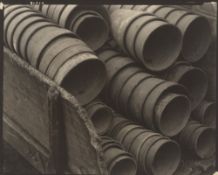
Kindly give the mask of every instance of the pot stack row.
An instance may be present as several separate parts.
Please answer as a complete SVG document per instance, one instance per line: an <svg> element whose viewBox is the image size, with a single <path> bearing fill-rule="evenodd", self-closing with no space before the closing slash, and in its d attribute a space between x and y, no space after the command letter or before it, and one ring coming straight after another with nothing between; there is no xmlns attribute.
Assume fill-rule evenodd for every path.
<svg viewBox="0 0 218 175"><path fill-rule="evenodd" d="M125 163L125 160L116 162L115 157L119 155L115 153L114 160L119 168L111 170L109 162L107 165L109 172L113 171L113 174L142 174L161 175L164 171L168 175L173 174L178 168L181 158L181 150L188 150L188 153L203 159L210 157L214 154L215 150L215 119L216 115L215 108L215 103L204 100L193 110L192 104L188 89L190 87L186 85L187 88L180 84L176 83L181 81L189 74L187 82L191 81L192 73L197 72L205 76L201 70L186 63L182 62L177 63L173 68L160 76L172 81L167 81L156 76L146 73L143 68L139 66L128 57L112 49L107 48L98 52L99 58L105 63L108 76L108 81L101 95L103 99L109 106L98 100L93 102L88 105L87 110L94 109L95 113L91 113L94 126L99 130L105 132L97 132L101 135L107 135L117 141L123 146L123 150L131 154L137 163L137 171L135 172L135 163ZM123 114L117 117L116 111ZM148 151L145 154L143 151L144 149ZM195 92L195 86L192 91ZM126 166L130 167L127 170ZM197 76L195 78L201 78Z"/></svg>
<svg viewBox="0 0 218 175"><path fill-rule="evenodd" d="M109 12L111 23L111 32L113 39L110 38L110 43L97 52L100 59L105 63L108 76L108 80L104 89L101 95L102 100L116 111L122 114L116 117L117 114L111 113L114 119L106 134L117 141L122 145L124 150L132 154L137 164L137 170L135 174L135 163L123 165L132 169L127 169L123 172L116 171L120 174L133 174L158 175L165 174L170 175L175 173L181 159L181 153L184 151L201 159L206 159L212 156L215 152L215 137L216 103L205 99L208 88L208 78L206 73L194 64L203 59L204 55L207 51L211 41L210 28L207 19L201 16L174 7L156 6L150 7L150 11L141 12L134 10L128 10L133 7L129 5L123 5L121 9L116 5L111 6L105 6L110 8ZM161 16L152 11L153 8L160 11L170 16ZM124 168L119 165L119 169Z"/></svg>
<svg viewBox="0 0 218 175"><path fill-rule="evenodd" d="M164 172L168 175L174 174L180 164L182 157L182 152L186 151L196 157L203 159L211 158L215 151L215 130L196 121L189 121L186 126L176 137L171 138L145 128L137 123L124 118L121 114L112 114L113 118L110 128L107 129L106 136L101 136L102 143L103 155L109 174L114 175L143 175L141 174L150 175L160 175ZM92 103L92 106L99 105L99 101L96 103ZM96 114L99 118L103 115ZM103 109L107 109L106 104ZM102 118L101 120L102 124L104 123Z"/></svg>
<svg viewBox="0 0 218 175"><path fill-rule="evenodd" d="M93 100L101 91L106 81L106 70L103 62L99 60L92 49L75 34L71 31L60 27L54 23L51 22L40 13L27 6L19 5L9 5L4 10L4 41L5 45L31 65L63 87L75 96L82 105L86 104Z"/></svg>
<svg viewBox="0 0 218 175"><path fill-rule="evenodd" d="M210 45L211 39L211 30L210 25L208 21L205 17L195 14L182 8L168 6L166 5L107 5L106 7L110 15L112 28L112 33L114 38L117 42L125 51L132 53L128 45L126 50L126 45L133 43L133 47L138 47L136 43L141 41L142 47L149 49L153 49L160 52L155 54L157 61L161 59L165 60L165 64L167 64L166 58L168 58L168 62L174 58L174 60L179 51L182 60L183 59L192 63L196 62L203 58L208 49ZM152 47L146 46L146 42L150 41L142 34L146 30L148 34L153 33L150 37L150 40ZM171 27L164 25L164 21L176 27L180 32L180 37L176 30ZM145 54L143 59L149 59L149 55ZM155 20L151 15L154 15L159 18ZM122 36L122 30L125 30L125 34L126 35ZM168 57L163 58L166 54ZM116 30L120 26L120 30ZM116 37L120 34L120 38ZM151 38L152 37L156 38L156 40ZM132 31L131 28L135 28ZM169 58L171 55L173 58ZM135 37L132 35L136 35Z"/></svg>
<svg viewBox="0 0 218 175"><path fill-rule="evenodd" d="M117 111L123 114L130 119L138 122L148 128L161 133L168 136L173 136L179 133L186 124L189 118L191 112L191 108L190 101L188 97L188 93L185 87L174 82L164 80L157 77L151 74L147 73L140 67L131 59L113 50L109 49L105 49L98 53L99 58L105 63L108 77L108 80L104 89L102 93L104 100Z"/></svg>
<svg viewBox="0 0 218 175"><path fill-rule="evenodd" d="M190 155L193 155L193 158L197 157L201 159L205 159L209 158L214 155L215 151L215 130L211 128L196 121L189 121L186 126L176 137L170 138L154 131L146 129L142 126L135 122L126 119L122 116L118 115L113 120L112 128L108 134L111 139L111 142L117 142L123 146L123 150L131 154L137 163L137 169L135 173L135 166L134 162L128 163L122 162L126 165L120 166L121 162L117 162L120 170L122 170L122 175L126 174L131 175L162 175L163 173L167 175L171 175L175 173L179 166L182 159L182 153L186 152ZM113 174L118 174L121 172L115 169ZM114 158L119 155L114 152Z"/></svg>
<svg viewBox="0 0 218 175"><path fill-rule="evenodd" d="M189 92L192 110L194 110L201 102L204 99L208 89L208 79L205 71L195 66L198 61L203 59L211 43L211 31L209 23L206 18L178 8L159 5L107 5L106 7L110 16L111 28L111 33L119 48L130 58L139 65L143 66L146 72L156 75L161 78L171 81L174 81L185 86ZM109 44L110 48L117 50L110 38Z"/></svg>
<svg viewBox="0 0 218 175"><path fill-rule="evenodd" d="M39 5L33 5L32 7L36 10L41 11L42 14L61 26L70 30L77 34L91 49L96 50L103 46L104 44L107 40L109 33L109 16L105 8L101 5L97 5L93 6L89 5L50 5L43 4Z"/></svg>

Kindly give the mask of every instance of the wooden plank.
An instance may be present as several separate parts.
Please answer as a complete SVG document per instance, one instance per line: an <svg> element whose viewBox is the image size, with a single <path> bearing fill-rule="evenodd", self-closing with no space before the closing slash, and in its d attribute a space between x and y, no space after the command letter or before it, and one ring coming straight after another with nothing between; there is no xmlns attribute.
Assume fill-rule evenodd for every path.
<svg viewBox="0 0 218 175"><path fill-rule="evenodd" d="M48 105L49 125L49 133L50 153L50 159L51 171L55 174L63 174L61 173L65 171L64 170L66 163L67 163L62 150L65 150L65 147L63 143L64 141L63 134L64 136L64 130L63 132L64 127L63 123L64 123L62 115L62 106L60 100L60 94L58 90L54 87L51 87L48 91L48 101L49 107Z"/></svg>
<svg viewBox="0 0 218 175"><path fill-rule="evenodd" d="M7 50L4 51L4 52L4 65L3 90L4 94L3 99L3 109L8 115L12 119L13 119L20 125L24 128L36 139L44 146L49 150L49 139L48 116L47 111L48 107L47 96L47 92L48 86L41 81L38 81L36 77L29 75L27 71L18 66L14 61L9 58L17 56Z"/></svg>
<svg viewBox="0 0 218 175"><path fill-rule="evenodd" d="M70 102L63 99L62 103L63 105L63 114L65 122L65 131L66 143L68 152L67 153L68 155L72 155L79 154L80 156L68 157L68 164L71 165L71 171L80 174L86 174L95 175L100 173L98 172L101 172L100 174L105 174L105 170L104 169L104 173L99 170L97 172L97 169L96 164L99 167L104 166L100 160L101 158L102 160L102 152L99 150L101 149L99 144L99 140L95 140L97 139L92 136L93 135L97 134L94 132L88 132L85 128L85 124L84 126L82 121L76 120L71 116L76 116L76 112L80 113L80 115L84 117L84 122L89 123L89 120L84 116L86 116L86 112L81 108L76 111L72 108ZM93 146L94 147L88 147L83 144L86 143L87 145L87 142L91 142ZM92 160L88 159L87 158L87 154L88 155L93 158ZM94 168L90 168L95 166L96 168ZM89 135L89 137L86 136Z"/></svg>
<svg viewBox="0 0 218 175"><path fill-rule="evenodd" d="M98 137L94 128L85 110L80 106L78 102L74 97L38 71L30 66L15 54L11 52L6 48L4 48L4 106L3 108L9 119L14 121L23 128L25 128L26 132L34 139L38 141L42 146L50 152L49 133L48 101L47 96L48 89L53 86L57 88L60 93L63 113L62 115L64 122L64 136L66 139L63 143L67 148L62 150L64 155L65 153L68 168L71 173L82 174L107 174L102 157L102 152ZM23 151L20 147L16 147L17 151L22 153ZM22 142L22 141L16 138L16 142Z"/></svg>

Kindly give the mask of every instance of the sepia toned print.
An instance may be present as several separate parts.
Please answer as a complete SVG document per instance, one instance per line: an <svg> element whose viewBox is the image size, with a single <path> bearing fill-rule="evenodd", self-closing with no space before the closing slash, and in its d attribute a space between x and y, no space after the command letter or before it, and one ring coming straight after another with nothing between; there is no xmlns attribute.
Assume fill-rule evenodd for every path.
<svg viewBox="0 0 218 175"><path fill-rule="evenodd" d="M205 3L201 5L110 5L45 4L15 5L4 5L4 64L3 99L3 137L5 144L5 156L3 169L5 173L50 174L137 175L212 175L215 171L216 131L216 26L217 19L216 12L216 3ZM19 162L16 167L10 166L14 162Z"/></svg>

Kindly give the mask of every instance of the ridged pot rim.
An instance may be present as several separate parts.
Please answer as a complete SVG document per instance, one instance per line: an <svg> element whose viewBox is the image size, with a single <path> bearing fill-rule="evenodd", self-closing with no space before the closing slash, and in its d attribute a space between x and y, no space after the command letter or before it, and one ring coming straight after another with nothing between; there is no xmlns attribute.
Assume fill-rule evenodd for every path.
<svg viewBox="0 0 218 175"><path fill-rule="evenodd" d="M91 101L96 98L103 88L106 82L106 71L104 63L98 59L94 57L87 58L83 57L85 58L77 59L71 59L64 64L59 70L54 78L54 81L64 87L64 82L67 80L65 79L74 73L76 67L77 69L82 66L83 67L87 65L88 64L94 64L98 67L98 71L99 71L101 70L101 74L97 74L100 76L95 83L94 81L92 85L92 86L95 86L95 88L93 87L91 89L91 86L87 92L90 96L89 98L85 97L83 93L83 99L80 98L82 97L77 97L79 102L83 105L87 104ZM95 74L97 70L97 68L96 67ZM90 93L90 90L94 92ZM76 94L74 93L73 93L74 95ZM87 97L87 94L86 95ZM93 95L90 95L91 94Z"/></svg>
<svg viewBox="0 0 218 175"><path fill-rule="evenodd" d="M193 146L196 153L198 157L202 158L203 159L208 158L214 154L215 150L215 130L211 128L203 126L197 129L193 132L192 137L194 142L194 146ZM204 134L208 134L209 133L213 135L214 135L214 147L207 150L207 152L203 152L202 151L199 147L200 146L199 143L201 139L202 141L202 136L204 139L203 139L206 144L207 143L209 142L205 142L205 139ZM204 151L205 151L206 146L205 148L204 146L203 151ZM207 137L206 137L207 139L209 138ZM212 144L211 146L213 146Z"/></svg>
<svg viewBox="0 0 218 175"><path fill-rule="evenodd" d="M91 120L93 123L99 135L101 135L106 134L109 130L112 124L113 120L113 112L109 107L105 106L101 106L98 108L97 106L97 109L91 110L96 107L94 107L93 105L93 107L88 109L88 112L91 118ZM100 123L101 123L101 126L95 124L97 123L94 121L99 119L96 119L96 117L98 118L103 116L98 116L100 115L98 114L103 112L104 113L103 117L104 117Z"/></svg>
<svg viewBox="0 0 218 175"><path fill-rule="evenodd" d="M164 139L160 140L153 145L148 154L151 153L153 153L153 156L147 156L147 161L150 166L148 166L152 174L162 175L163 170L158 173L155 172L155 168L153 166L154 161L155 163L156 156L157 156L159 151L165 146L169 144L170 144L174 145L176 150L175 151L177 150L177 154L173 161L172 160L168 163L172 163L174 166L171 165L171 167L167 169L165 168L167 172L166 174L171 175L175 172L179 165L181 158L181 151L179 146L175 141L167 139ZM175 154L171 153L169 154L175 156ZM152 149L154 149L154 152L152 152ZM169 150L172 151L172 149Z"/></svg>
<svg viewBox="0 0 218 175"><path fill-rule="evenodd" d="M155 109L155 115L156 123L160 131L168 136L174 136L178 134L186 125L190 117L191 111L190 102L187 96L180 94L170 93L161 99L165 101L163 105L163 102L162 105L157 108L156 106ZM168 114L168 111L174 110L175 110L178 115L177 117L173 114ZM167 119L163 117L168 117L167 124L174 127L172 128L165 127L167 126L166 121L162 121ZM179 107L180 111L177 111L174 107L179 104ZM183 108L182 108L181 104L182 106L181 101L183 104ZM173 115L169 117L171 118L168 118L169 115ZM174 122L172 123L168 124L170 123L168 122ZM177 102L176 103L176 104L173 103ZM180 115L181 113L182 115L182 116ZM176 123L176 124L174 123L175 121ZM164 125L162 124L165 123Z"/></svg>
<svg viewBox="0 0 218 175"><path fill-rule="evenodd" d="M129 174L130 175L136 175L137 169L137 165L135 160L133 160L135 159L127 155L126 156L122 156L121 158L121 156L116 159L116 161L112 162L111 166L110 164L109 172L112 173L113 171L112 170L116 165L118 163L121 161L125 160L126 162L127 160L131 162L134 168L133 173ZM129 169L128 171L127 169L128 173L130 173ZM131 166L127 166L125 169L128 167L129 167ZM115 174L118 175L120 174ZM120 168L119 169L120 171Z"/></svg>

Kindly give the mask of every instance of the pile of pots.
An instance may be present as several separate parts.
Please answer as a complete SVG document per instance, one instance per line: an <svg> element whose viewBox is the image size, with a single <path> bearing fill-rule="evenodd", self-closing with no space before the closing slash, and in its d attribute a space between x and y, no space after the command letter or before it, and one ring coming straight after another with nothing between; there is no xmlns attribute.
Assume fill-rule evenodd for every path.
<svg viewBox="0 0 218 175"><path fill-rule="evenodd" d="M177 59L179 55L182 45L182 36L178 28L167 22L161 18L159 18L152 14L138 11L128 10L124 10L115 10L110 14L111 22L111 27L112 33L114 38L125 53L129 54L134 60L143 64L146 69L153 71L162 71L170 67Z"/></svg>
<svg viewBox="0 0 218 175"><path fill-rule="evenodd" d="M105 87L103 92L105 101L110 104L113 105L116 110L126 115L130 119L139 122L148 128L162 133L163 134L168 136L172 136L176 135L183 129L187 122L190 116L191 110L189 98L187 96L187 91L185 87L174 82L166 81L155 76L147 73L141 68L131 59L111 49L106 49L99 52L98 57L105 63L108 76L108 81Z"/></svg>
<svg viewBox="0 0 218 175"><path fill-rule="evenodd" d="M103 135L109 132L111 132L110 131L114 116L115 116L114 111L108 106L101 101L99 100L94 100L85 106L91 120L93 124L96 129L96 130L99 135Z"/></svg>
<svg viewBox="0 0 218 175"><path fill-rule="evenodd" d="M208 89L208 79L206 73L201 69L197 67L193 66L189 63L184 61L177 61L173 66L160 76L166 80L176 82L186 87L189 93L189 97L191 102L191 107L193 111L202 101L205 97Z"/></svg>
<svg viewBox="0 0 218 175"><path fill-rule="evenodd" d="M103 136L105 137L101 137L102 141L102 143L101 143L104 155L103 154L105 161L106 165L109 172L109 174L114 175L127 175L125 174L131 175L135 175L137 170L137 165L135 159L132 154L131 154L124 150L123 146L118 142L116 140L112 139L109 137Z"/></svg>
<svg viewBox="0 0 218 175"><path fill-rule="evenodd" d="M216 127L216 103L214 102L209 101L205 100L201 102L195 110L193 110L192 115L192 119L197 121L209 127L214 128Z"/></svg>
<svg viewBox="0 0 218 175"><path fill-rule="evenodd" d="M34 67L55 81L77 97L80 103L83 105L88 103L98 95L102 89L106 81L106 73L104 64L100 61L92 50L75 34L71 31L60 27L54 23L43 17L43 15L31 9L32 8L19 5L12 5L5 8L4 13L5 20L4 21L5 45L15 52ZM92 70L87 68L92 67ZM77 83L70 83L75 82Z"/></svg>
<svg viewBox="0 0 218 175"><path fill-rule="evenodd" d="M210 127L203 125L196 121L189 121L185 128L182 131L178 136L177 140L183 147L191 151L189 152L196 155L200 158L203 159L211 157L215 152L215 142L216 142L215 138L215 134L216 134L214 129Z"/></svg>
<svg viewBox="0 0 218 175"><path fill-rule="evenodd" d="M34 10L39 10L45 16L49 18L53 21L57 23L62 27L66 28L72 31L78 35L91 49L96 50L103 46L107 39L109 34L109 18L108 14L106 10L103 6L99 5L92 6L90 5L48 5L42 4L44 5L33 5Z"/></svg>
<svg viewBox="0 0 218 175"><path fill-rule="evenodd" d="M75 96L87 112L88 116L92 122L96 132L100 137L103 156L107 168L110 175L139 175L143 174L150 175L173 175L178 168L183 153L191 154L199 159L207 159L215 153L215 138L216 102L207 100L208 86L208 74L202 69L197 67L198 61L203 59L211 42L210 26L206 18L198 15L179 7L163 5L53 5L41 4L37 5L9 5L4 8L4 45L18 55L31 66L37 69Z"/></svg>
<svg viewBox="0 0 218 175"><path fill-rule="evenodd" d="M143 127L123 118L118 117L114 119L111 134L111 136L115 138L123 145L127 151L132 153L136 159L139 167L137 173L138 175L143 174L149 174L162 175L163 171L167 174L171 175L175 172L179 164L181 156L180 148L178 144L174 141L166 137L147 129L144 129Z"/></svg>
<svg viewBox="0 0 218 175"><path fill-rule="evenodd" d="M131 17L138 11L142 11L156 16L166 20L169 23L177 27L181 32L183 38L183 42L181 51L181 55L184 60L191 62L196 62L200 60L206 53L209 47L211 40L211 32L210 25L207 19L203 17L181 8L174 7L163 5L110 5L106 7L109 12L111 17L114 19L116 18L116 14L121 13L131 13ZM136 18L132 20L140 20L136 16ZM168 34L166 37L170 37ZM113 22L115 20L110 20Z"/></svg>

